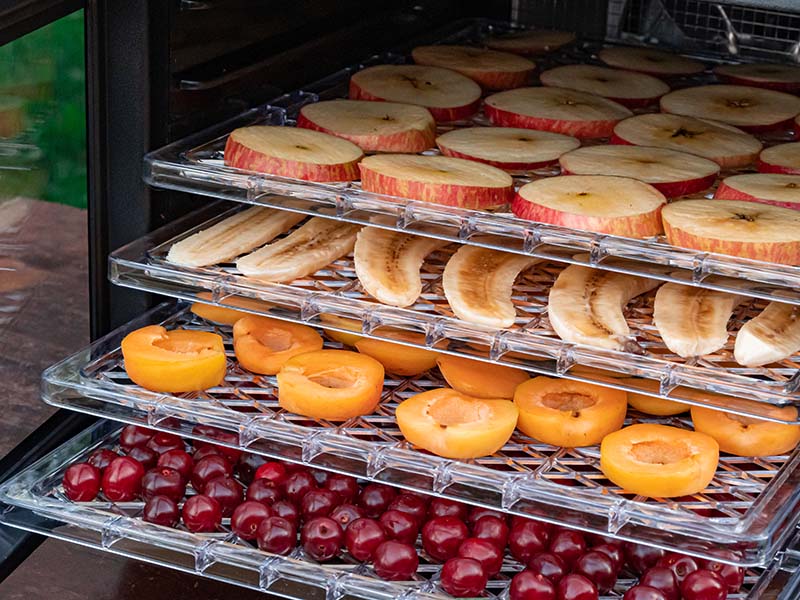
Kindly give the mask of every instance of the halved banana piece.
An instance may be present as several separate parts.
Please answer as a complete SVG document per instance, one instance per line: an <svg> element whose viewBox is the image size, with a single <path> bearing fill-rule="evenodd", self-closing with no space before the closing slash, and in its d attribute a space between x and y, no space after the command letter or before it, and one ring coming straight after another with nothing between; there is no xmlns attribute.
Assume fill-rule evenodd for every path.
<svg viewBox="0 0 800 600"><path fill-rule="evenodd" d="M521 272L540 261L540 259L473 246L463 245L447 262L443 275L443 283L444 293L455 315L459 318L472 323L499 328L506 328L514 324L516 317L516 311L511 299L514 281Z"/></svg>
<svg viewBox="0 0 800 600"><path fill-rule="evenodd" d="M304 219L306 215L264 207L252 207L231 216L210 227L174 244L170 249L166 257L168 261L185 266L205 266L227 262L268 242L289 229Z"/></svg>
<svg viewBox="0 0 800 600"><path fill-rule="evenodd" d="M777 302L770 302L761 313L746 323L740 330L737 335L734 348L734 359L743 366L752 367L760 366L782 360L789 357L796 352L800 351L800 306Z"/></svg>
<svg viewBox="0 0 800 600"><path fill-rule="evenodd" d="M247 276L271 282L287 282L313 273L352 251L359 230L362 226L315 217L281 240L265 246L239 259L236 263L237 269Z"/></svg>
<svg viewBox="0 0 800 600"><path fill-rule="evenodd" d="M659 281L575 265L571 265L560 273L550 292L548 304L548 314L551 325L560 338L568 342L616 350L639 350L638 344L630 338L630 330L622 311L632 298L656 288Z"/></svg>
<svg viewBox="0 0 800 600"><path fill-rule="evenodd" d="M354 252L354 264L356 273L364 289L379 301L385 304L402 307L414 304L422 290L422 283L420 269L426 256L450 242L372 227L364 227L357 235Z"/></svg>

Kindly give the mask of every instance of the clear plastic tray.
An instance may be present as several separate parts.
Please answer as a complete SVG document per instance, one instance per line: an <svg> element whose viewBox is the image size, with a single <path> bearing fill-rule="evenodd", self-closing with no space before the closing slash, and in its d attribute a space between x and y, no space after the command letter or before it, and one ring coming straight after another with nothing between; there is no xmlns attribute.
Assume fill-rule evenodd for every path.
<svg viewBox="0 0 800 600"><path fill-rule="evenodd" d="M0 515L0 523L121 555L289 598L312 600L329 600L343 598L429 600L450 598L438 584L439 565L427 561L423 550L417 576L410 582L389 582L379 579L368 566L355 563L345 553L330 563L320 564L307 557L299 547L286 558L263 552L231 534L226 519L217 534L194 534L181 527L174 529L145 522L141 519L142 502L131 502L116 504L101 500L75 504L65 497L61 483L64 470L100 446L114 448L120 425L107 421L100 421L13 478L0 487L0 501L7 505ZM742 591L727 598L731 600L756 600L761 598L792 599L800 583L796 568L800 541L793 539L789 549L771 561L767 569L748 569ZM505 598L509 580L522 566L508 558L499 576L491 580L484 597L491 599ZM619 599L635 581L623 573L614 590L603 596L603 600Z"/></svg>
<svg viewBox="0 0 800 600"><path fill-rule="evenodd" d="M359 183L333 184L308 182L226 167L223 163L223 151L227 135L235 128L258 124L293 126L298 109L305 103L346 96L349 77L353 72L372 64L405 62L406 54L399 52L379 55L238 116L217 126L150 153L144 158L145 180L153 186L190 192L246 203L280 207L289 210L357 223L369 223L377 214L384 218L381 227L535 256L555 261L587 265L609 270L744 294L748 296L800 304L800 267L775 264L670 246L661 238L642 240L605 235L528 221L503 212L492 213L462 209L362 191ZM508 30L507 24L478 20L465 22L440 35L440 41L461 42L478 42L492 32ZM596 61L594 54L599 47L596 43L576 43L538 61L539 70L560 64ZM558 168L518 173L515 178L518 186L538 177L558 174ZM712 81L707 74L685 79L677 85L695 85ZM480 114L468 123L448 124L445 130L454 126L489 124ZM767 142L792 140L788 132L780 132ZM276 201L275 195L293 197L292 204Z"/></svg>
<svg viewBox="0 0 800 600"><path fill-rule="evenodd" d="M193 428L198 424L212 425L239 435L239 446L253 452L500 510L709 558L720 549L736 551L738 565L765 566L786 542L800 517L800 453L765 458L721 457L715 478L706 490L695 495L672 499L649 498L627 494L606 480L599 468L599 447L568 449L541 444L518 433L495 455L468 461L449 460L415 449L404 441L393 416L396 404L411 395L445 385L436 370L415 378L386 380L382 401L375 413L338 424L301 417L282 410L277 402L274 378L252 375L231 359L224 384L200 393L173 395L150 392L132 384L124 371L119 343L128 332L150 324L215 331L223 336L229 357L233 358L231 328L212 326L185 310L175 312L173 304L162 305L44 372L43 397L49 404L129 423L137 423L189 437L202 437ZM659 418L630 413L628 422L657 422L690 429L691 423L685 418Z"/></svg>
<svg viewBox="0 0 800 600"><path fill-rule="evenodd" d="M762 417L775 405L800 403L800 353L770 367L745 368L733 361L733 337L721 351L695 359L684 359L668 351L652 321L652 293L631 302L626 314L637 344L628 352L574 345L561 340L550 327L546 314L548 289L563 264L550 262L537 265L516 280L514 298L518 317L514 327L498 331L454 318L442 291L441 275L452 250L442 250L427 258L423 270L423 291L415 306L404 309L383 305L364 292L355 273L352 257L346 257L308 277L285 284L266 283L240 275L232 264L191 269L167 262L165 257L172 244L233 213L238 207L211 218L223 208L211 206L172 224L113 253L110 258L110 279L117 284L185 299L221 304L231 295L259 298L273 305L267 314L285 319L320 325L322 312L362 320L363 332L372 337L395 339L399 330L422 332L419 345L446 352L524 368L540 373L593 382L609 386ZM731 322L734 330L764 307L765 300L753 300L740 306ZM708 391L727 396L708 395Z"/></svg>

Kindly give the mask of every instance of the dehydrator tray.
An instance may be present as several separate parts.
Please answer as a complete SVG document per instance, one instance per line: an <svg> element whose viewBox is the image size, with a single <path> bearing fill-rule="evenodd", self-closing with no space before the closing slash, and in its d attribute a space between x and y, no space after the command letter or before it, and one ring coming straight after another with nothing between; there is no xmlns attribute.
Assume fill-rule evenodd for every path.
<svg viewBox="0 0 800 600"><path fill-rule="evenodd" d="M470 461L444 459L413 448L405 442L394 420L396 403L422 391L446 385L435 369L417 378L387 378L381 403L375 413L338 424L301 417L279 408L274 377L256 376L240 368L233 358L231 327L216 327L169 303L158 307L44 372L43 397L47 403L77 411L172 432L184 437L207 439L194 428L201 423L238 434L239 446L247 451L466 502L694 555L710 557L720 550L733 551L737 565L765 566L791 535L800 516L800 450L789 456L747 458L723 455L712 483L700 494L672 499L656 499L627 494L606 480L599 468L599 447L568 449L541 444L517 432L498 454ZM128 332L153 323L216 332L223 336L230 363L223 385L198 393L173 395L150 392L132 384L125 373L119 343ZM628 422L653 422L691 428L688 418L651 417L630 412Z"/></svg>
<svg viewBox="0 0 800 600"><path fill-rule="evenodd" d="M112 503L101 499L83 503L70 502L64 494L61 480L68 465L84 458L94 449L104 447L114 448L120 425L107 421L100 421L5 483L0 490L0 499L6 506L0 515L0 523L120 555L215 579L282 597L308 600L383 599L431 600L451 598L439 585L439 565L428 561L422 551L419 570L412 581L392 582L379 579L369 567L355 562L344 552L329 563L317 563L297 548L287 557L264 553L231 533L227 519L214 534L194 534L182 527L173 529L145 522L141 517L143 502ZM800 583L795 563L800 555L800 541L794 539L788 550L775 557L766 569L747 569L741 593L728 595L729 600L793 599ZM511 577L523 567L507 558L500 574L489 582L483 597L490 599L508 598L506 590ZM619 599L635 580L623 573L613 590L602 596L602 600Z"/></svg>
<svg viewBox="0 0 800 600"><path fill-rule="evenodd" d="M257 205L271 206L365 225L380 215L380 227L554 260L743 294L759 298L800 304L800 266L783 265L675 247L658 238L642 240L595 233L523 220L507 212L476 211L362 191L358 182L332 184L309 182L226 167L223 162L226 137L235 128L259 124L293 126L300 107L309 102L346 97L350 74L375 64L407 62L410 48L375 56L225 122L144 156L145 181L156 187L184 191ZM478 43L490 34L508 31L511 25L483 20L471 20L455 25L439 36L438 41L457 43ZM537 71L561 64L588 63L599 64L594 54L600 46L593 42L578 42L537 60ZM517 186L534 179L559 174L555 167L515 174ZM677 81L678 87L712 82L710 75L704 74ZM439 130L462 126L487 125L488 121L480 114L468 122L447 124ZM778 132L765 143L793 140L791 132ZM291 196L291 203L275 197ZM722 172L720 178L734 173Z"/></svg>
<svg viewBox="0 0 800 600"><path fill-rule="evenodd" d="M166 255L173 243L186 238L240 209L223 210L221 206L212 206L199 211L113 253L110 258L110 278L116 284L194 301L223 304L232 296L252 297L268 302L260 312L285 319L337 329L321 320L327 313L361 321L364 334L394 341L403 331L420 333L418 345L445 352L524 368L542 374L565 377L731 411L750 416L786 418L768 414L774 405L800 404L800 353L768 367L748 368L738 365L733 358L734 334L724 348L714 354L686 360L668 351L652 321L652 292L631 302L626 315L637 343L627 352L576 345L560 340L547 321L547 300L550 287L563 264L545 261L531 268L518 278L513 291L518 320L512 328L499 330L471 324L454 316L443 294L441 276L453 248L433 253L423 264L423 292L415 305L404 309L380 304L364 291L355 273L352 256L346 257L307 277L287 284L266 283L241 275L232 264L198 268L184 267L167 262ZM766 301L752 300L740 305L730 323L731 334L762 309ZM407 336L399 342L414 345Z"/></svg>

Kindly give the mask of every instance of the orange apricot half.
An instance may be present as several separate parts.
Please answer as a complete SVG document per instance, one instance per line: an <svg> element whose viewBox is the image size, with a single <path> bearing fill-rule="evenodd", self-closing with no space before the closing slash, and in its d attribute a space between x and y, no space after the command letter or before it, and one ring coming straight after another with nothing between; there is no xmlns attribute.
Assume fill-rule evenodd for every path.
<svg viewBox="0 0 800 600"><path fill-rule="evenodd" d="M251 313L227 307L232 307L248 309L255 311L267 312L273 306L266 302L254 299L235 296L230 296L219 302L228 306L223 306L198 302L193 303L191 307L191 312L200 317L210 322L227 325L232 325L241 318ZM213 295L209 292L202 292L198 294L198 298L211 301Z"/></svg>
<svg viewBox="0 0 800 600"><path fill-rule="evenodd" d="M355 343L355 347L359 352L367 355L379 361L389 373L404 376L416 376L434 367L439 353L431 350L404 345L376 339L363 338ZM394 338L418 344L424 344L424 335L403 331L398 331L393 333Z"/></svg>
<svg viewBox="0 0 800 600"><path fill-rule="evenodd" d="M319 350L298 355L286 361L277 375L279 404L287 411L313 418L340 421L372 413L380 401L384 378L384 367L377 361L368 356L345 350Z"/></svg>
<svg viewBox="0 0 800 600"><path fill-rule="evenodd" d="M648 395L644 393L632 392L628 391L628 404L635 409L646 414L658 416L670 416L680 414L689 410L689 406L684 403ZM657 393L660 387L659 382L650 379L630 378L620 379L620 383L630 384Z"/></svg>
<svg viewBox="0 0 800 600"><path fill-rule="evenodd" d="M528 373L520 369L449 355L441 355L436 358L436 363L443 377L451 387L464 394L479 398L497 398L512 399L517 386L529 379Z"/></svg>
<svg viewBox="0 0 800 600"><path fill-rule="evenodd" d="M312 328L304 325L253 315L249 315L236 321L233 327L234 349L238 361L245 368L255 373L272 375L276 374L287 360L297 355L322 349L323 341L320 335Z"/></svg>
<svg viewBox="0 0 800 600"><path fill-rule="evenodd" d="M627 394L623 391L582 382L540 376L519 385L514 393L514 402L519 410L518 428L528 436L547 444L566 447L581 447L597 444L608 434L621 428L627 412Z"/></svg>
<svg viewBox="0 0 800 600"><path fill-rule="evenodd" d="M714 438L722 451L739 456L771 456L785 454L794 449L800 441L800 426L756 419L701 407L692 407L691 414L695 430L706 434ZM767 411L767 416L784 420L795 420L797 416L797 408L790 406L780 408L771 406Z"/></svg>
<svg viewBox="0 0 800 600"><path fill-rule="evenodd" d="M354 347L359 340L363 339L363 336L351 333L325 328L325 324L360 333L361 331L361 323L357 320L330 314L322 313L319 317L323 324L322 327L330 338L343 344L344 345Z"/></svg>
<svg viewBox="0 0 800 600"><path fill-rule="evenodd" d="M608 435L602 440L600 468L607 478L627 492L645 496L665 498L692 495L705 489L714 477L719 459L719 447L714 438L703 433L655 424L635 424Z"/></svg>
<svg viewBox="0 0 800 600"><path fill-rule="evenodd" d="M168 331L160 325L152 325L137 330L129 334L122 340L121 347L126 371L131 380L143 387L153 391L174 393L204 390L219 385L224 378L226 371L226 358L222 337L214 333L179 329Z"/></svg>
<svg viewBox="0 0 800 600"><path fill-rule="evenodd" d="M400 403L396 410L397 424L407 441L436 455L448 458L467 459L491 455L504 446L513 433L517 422L518 410L512 402L502 399L485 399L471 397L451 388L440 388L417 394Z"/></svg>

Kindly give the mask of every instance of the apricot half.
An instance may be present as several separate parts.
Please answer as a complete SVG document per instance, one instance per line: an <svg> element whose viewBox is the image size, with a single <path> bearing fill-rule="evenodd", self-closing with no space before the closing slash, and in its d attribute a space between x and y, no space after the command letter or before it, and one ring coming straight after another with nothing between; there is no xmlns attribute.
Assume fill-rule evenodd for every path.
<svg viewBox="0 0 800 600"><path fill-rule="evenodd" d="M447 458L468 459L491 455L504 446L513 433L517 422L518 410L512 402L502 399L485 399L471 397L451 388L440 388L415 395L399 404L396 410L397 424L407 441L432 453Z"/></svg>
<svg viewBox="0 0 800 600"><path fill-rule="evenodd" d="M313 418L340 421L373 412L380 400L384 382L384 369L380 363L368 356L345 350L319 350L298 355L286 361L277 376L280 405L288 411Z"/></svg>
<svg viewBox="0 0 800 600"><path fill-rule="evenodd" d="M646 414L658 416L671 416L686 412L689 408L688 404L662 398L656 397L641 393L632 392L628 391L628 404L635 409ZM658 393L660 386L659 382L650 379L630 378L620 379L620 382L637 386L653 392Z"/></svg>
<svg viewBox="0 0 800 600"><path fill-rule="evenodd" d="M191 312L204 319L214 323L232 325L241 318L252 313L250 313L225 306L196 302L191 305ZM249 309L255 311L267 312L273 306L266 302L255 299L233 296L220 300L220 304L224 304L232 307ZM208 292L202 292L198 294L198 298L208 300L212 300L212 294Z"/></svg>
<svg viewBox="0 0 800 600"><path fill-rule="evenodd" d="M361 332L361 323L357 320L330 314L322 313L319 317L323 324L322 326L328 336L332 339L348 346L355 346L357 342L363 338L363 336L351 333L325 328L324 323L355 332Z"/></svg>
<svg viewBox="0 0 800 600"><path fill-rule="evenodd" d="M785 454L794 449L800 441L800 426L756 419L701 407L692 407L691 414L695 430L713 437L722 451L739 456L771 456ZM769 407L768 416L784 420L796 420L797 408L788 406L783 408Z"/></svg>
<svg viewBox="0 0 800 600"><path fill-rule="evenodd" d="M238 361L245 368L255 373L273 375L277 373L287 360L297 355L322 349L323 341L320 335L311 327L261 316L249 315L236 321L233 328L234 350Z"/></svg>
<svg viewBox="0 0 800 600"><path fill-rule="evenodd" d="M529 379L528 373L520 369L449 355L441 355L436 358L436 363L443 377L451 387L464 394L479 398L497 398L512 399L517 386Z"/></svg>
<svg viewBox="0 0 800 600"><path fill-rule="evenodd" d="M439 353L434 351L370 338L363 338L354 344L358 351L379 361L389 373L404 376L416 376L434 367ZM416 344L424 344L424 335L403 331L393 332L393 337Z"/></svg>
<svg viewBox="0 0 800 600"><path fill-rule="evenodd" d="M153 391L174 393L204 390L218 385L223 381L226 371L226 358L222 337L213 333L199 331L178 329L170 331L159 325L152 325L137 330L129 334L122 340L121 347L126 372L132 381L145 388Z"/></svg>
<svg viewBox="0 0 800 600"><path fill-rule="evenodd" d="M670 498L695 494L705 489L714 477L719 459L719 447L714 438L705 434L657 424L635 424L608 435L602 440L600 468L607 478L627 492L650 497Z"/></svg>
<svg viewBox="0 0 800 600"><path fill-rule="evenodd" d="M581 447L597 444L608 434L621 428L627 412L627 394L623 391L582 382L540 376L519 385L514 395L514 402L519 410L518 428L528 436L551 445L567 447Z"/></svg>

